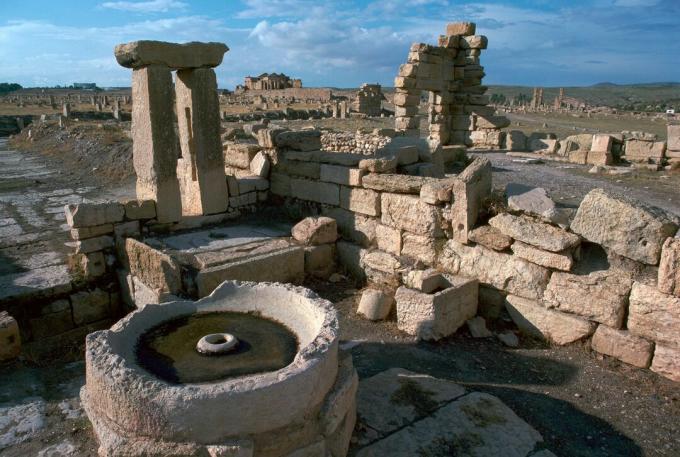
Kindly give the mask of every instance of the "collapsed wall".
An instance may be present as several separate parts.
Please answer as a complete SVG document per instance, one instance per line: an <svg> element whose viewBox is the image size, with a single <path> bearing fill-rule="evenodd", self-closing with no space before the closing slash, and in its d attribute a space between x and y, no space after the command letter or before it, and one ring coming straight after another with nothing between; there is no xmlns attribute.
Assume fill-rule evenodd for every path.
<svg viewBox="0 0 680 457"><path fill-rule="evenodd" d="M418 43L411 46L406 64L400 66L399 75L395 79L395 128L410 136L420 136L420 102L422 92L428 92L428 130L430 138L444 145L457 144L496 149L500 149L504 138L500 129L509 125L509 121L504 117L495 115L495 109L489 106L489 97L485 94L488 88L482 84L485 68L479 64L482 50L486 49L488 41L485 36L475 35L475 23L452 23L447 25L446 35L440 36L438 46Z"/></svg>

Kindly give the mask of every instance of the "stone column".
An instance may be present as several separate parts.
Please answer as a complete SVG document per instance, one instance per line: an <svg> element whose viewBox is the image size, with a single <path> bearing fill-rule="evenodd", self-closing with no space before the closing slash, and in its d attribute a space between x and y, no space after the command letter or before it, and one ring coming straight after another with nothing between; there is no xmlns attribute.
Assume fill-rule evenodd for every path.
<svg viewBox="0 0 680 457"><path fill-rule="evenodd" d="M68 102L64 102L63 104L62 111L63 116L67 118L70 117L70 105Z"/></svg>
<svg viewBox="0 0 680 457"><path fill-rule="evenodd" d="M188 215L201 215L220 213L226 211L228 204L228 193L224 168L224 161L220 136L219 102L215 72L212 68L178 69L175 87L177 102L176 107L181 149L181 156L177 166L182 198L183 214Z"/></svg>
<svg viewBox="0 0 680 457"><path fill-rule="evenodd" d="M144 67L134 69L132 79L132 96L135 101L132 112L133 163L137 177L136 189L137 199L150 199L156 201L157 217L159 222L172 222L181 220L182 211L180 193L176 172L178 153L178 140L174 125L173 101L174 97L171 69L163 65L149 65Z"/></svg>

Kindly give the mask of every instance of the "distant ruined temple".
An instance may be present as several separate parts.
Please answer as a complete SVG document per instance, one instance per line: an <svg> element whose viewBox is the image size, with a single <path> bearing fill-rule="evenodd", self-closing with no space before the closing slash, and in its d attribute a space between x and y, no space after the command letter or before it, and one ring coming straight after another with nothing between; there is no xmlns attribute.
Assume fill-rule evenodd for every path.
<svg viewBox="0 0 680 457"><path fill-rule="evenodd" d="M264 73L258 76L246 76L242 86L237 86L237 91L258 90L275 90L291 88L302 88L302 84L301 79L294 79L282 73L281 74L275 73Z"/></svg>

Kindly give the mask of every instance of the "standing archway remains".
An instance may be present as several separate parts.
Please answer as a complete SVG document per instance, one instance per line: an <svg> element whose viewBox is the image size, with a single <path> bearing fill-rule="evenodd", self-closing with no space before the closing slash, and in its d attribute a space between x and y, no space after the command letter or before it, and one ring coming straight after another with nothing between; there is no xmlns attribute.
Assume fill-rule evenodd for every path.
<svg viewBox="0 0 680 457"><path fill-rule="evenodd" d="M471 146L481 145L500 148L502 141L501 128L510 124L506 117L494 115L495 110L487 105L490 101L485 94L487 87L482 85L485 70L480 64L481 50L488 48L486 36L475 35L476 24L467 22L447 24L446 34L439 37L438 46L420 43L413 44L408 55L407 63L400 66L399 73L395 80L395 129L409 136L420 136L419 106L422 92L429 91L428 118L429 137L443 145L460 144Z"/></svg>

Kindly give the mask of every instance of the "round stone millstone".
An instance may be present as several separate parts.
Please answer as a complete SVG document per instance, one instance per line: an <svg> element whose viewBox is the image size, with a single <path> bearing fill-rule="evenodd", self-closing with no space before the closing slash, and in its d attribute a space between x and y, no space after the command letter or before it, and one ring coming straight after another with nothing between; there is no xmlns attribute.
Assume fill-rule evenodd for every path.
<svg viewBox="0 0 680 457"><path fill-rule="evenodd" d="M197 351L204 354L224 354L232 351L238 346L238 340L235 336L228 333L213 333L215 334L210 334L203 337L199 340L196 346Z"/></svg>

